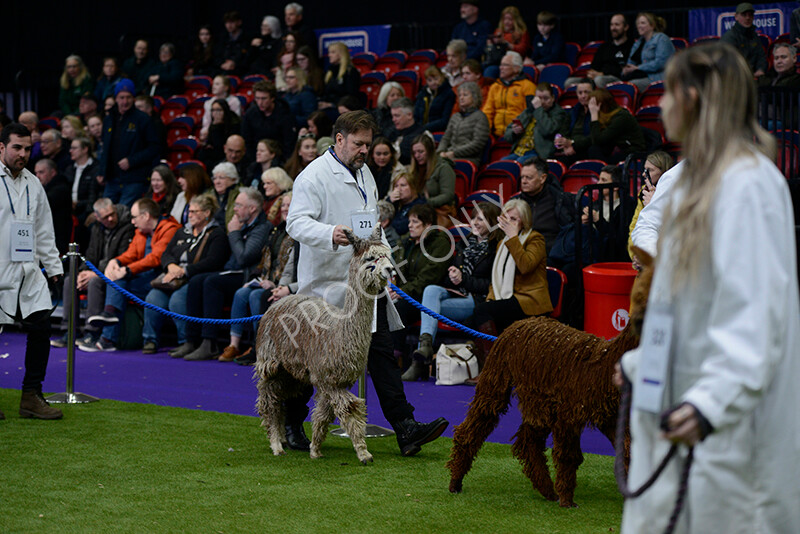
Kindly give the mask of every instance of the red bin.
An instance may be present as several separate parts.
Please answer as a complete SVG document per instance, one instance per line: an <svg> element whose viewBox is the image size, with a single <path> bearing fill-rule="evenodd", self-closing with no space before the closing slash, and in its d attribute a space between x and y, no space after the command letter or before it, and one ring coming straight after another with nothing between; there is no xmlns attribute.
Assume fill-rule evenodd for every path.
<svg viewBox="0 0 800 534"><path fill-rule="evenodd" d="M583 277L585 294L584 319L584 331L609 339L617 336L625 327L629 321L630 293L637 273L629 262L610 262L593 264L583 269Z"/></svg>

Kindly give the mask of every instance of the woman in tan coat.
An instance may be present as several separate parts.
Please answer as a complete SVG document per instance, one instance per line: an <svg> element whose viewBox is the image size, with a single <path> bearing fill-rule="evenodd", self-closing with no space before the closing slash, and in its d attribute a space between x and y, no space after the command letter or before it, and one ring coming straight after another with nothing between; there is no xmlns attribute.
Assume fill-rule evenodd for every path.
<svg viewBox="0 0 800 534"><path fill-rule="evenodd" d="M491 284L486 301L476 306L473 320L481 332L494 334L495 329L499 333L516 321L531 316L548 314L552 309L547 282L545 241L541 234L531 229L531 214L529 206L524 200L512 199L506 203L497 223L506 235L498 246L491 274Z"/></svg>

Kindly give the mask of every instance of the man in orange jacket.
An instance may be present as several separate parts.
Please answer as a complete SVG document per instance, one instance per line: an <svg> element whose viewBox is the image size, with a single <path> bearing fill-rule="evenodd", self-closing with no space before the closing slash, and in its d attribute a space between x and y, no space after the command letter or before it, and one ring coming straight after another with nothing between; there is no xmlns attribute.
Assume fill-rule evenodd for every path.
<svg viewBox="0 0 800 534"><path fill-rule="evenodd" d="M522 57L516 52L510 50L502 59L500 65L500 76L490 88L482 110L489 120L493 135L501 138L504 134L507 126L514 119L527 107L527 97L535 97L536 86L522 73L523 63Z"/></svg>
<svg viewBox="0 0 800 534"><path fill-rule="evenodd" d="M181 226L173 217L160 218L160 207L151 198L142 198L134 202L131 211L131 220L137 230L127 250L119 256L109 261L104 274L121 287L143 299L151 288L150 283L161 271L161 257L172 237ZM89 325L103 326L102 335L94 346L79 344L78 348L87 352L106 351L114 351L118 340L120 319L124 314L127 298L114 289L106 292L105 310L101 313L88 318Z"/></svg>

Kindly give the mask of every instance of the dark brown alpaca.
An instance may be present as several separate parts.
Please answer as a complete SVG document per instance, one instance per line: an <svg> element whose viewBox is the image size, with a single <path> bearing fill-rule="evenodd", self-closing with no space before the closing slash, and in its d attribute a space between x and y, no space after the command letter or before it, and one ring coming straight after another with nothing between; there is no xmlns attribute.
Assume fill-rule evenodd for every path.
<svg viewBox="0 0 800 534"><path fill-rule="evenodd" d="M646 258L647 269L638 277L633 289L631 319L628 326L613 340L606 340L564 325L553 319L538 317L516 322L504 331L494 344L481 373L466 419L455 429L453 449L447 466L451 472L450 492L462 492L462 482L480 448L509 406L512 389L518 398L522 422L515 436L512 452L519 460L533 485L547 500L558 500L562 507L573 507L577 470L583 460L580 444L581 431L588 425L597 427L613 444L620 397L618 389L612 383L614 367L624 352L636 347L652 273L651 260ZM556 468L555 488L550 476L545 455L546 437L553 432L553 458Z"/></svg>

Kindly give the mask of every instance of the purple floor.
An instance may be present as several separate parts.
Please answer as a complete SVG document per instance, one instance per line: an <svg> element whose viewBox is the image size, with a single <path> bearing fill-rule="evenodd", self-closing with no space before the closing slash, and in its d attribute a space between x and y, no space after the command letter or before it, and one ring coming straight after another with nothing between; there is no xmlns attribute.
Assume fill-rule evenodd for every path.
<svg viewBox="0 0 800 534"><path fill-rule="evenodd" d="M87 353L76 350L74 390L105 399L179 407L253 416L256 393L251 367L243 367L236 364L213 361L187 362L170 358L165 352L145 356L139 351L119 351L111 353ZM451 437L453 427L463 421L474 390L471 386L436 386L432 380L425 383L404 383L408 401L416 407L415 418L421 421L428 421L440 416L446 417L451 423L444 435ZM20 389L24 370L25 335L15 332L5 332L0 335L0 388ZM67 349L52 348L44 390L48 392L64 392L66 388ZM510 443L521 421L514 398L512 405L488 440L493 442ZM606 438L594 430L588 429L583 432L581 443L584 452L598 454L613 455L613 448ZM368 421L373 424L388 426L381 412L375 393L370 383L367 389ZM3 406L5 413L12 412L11 407Z"/></svg>

